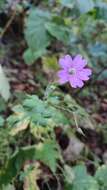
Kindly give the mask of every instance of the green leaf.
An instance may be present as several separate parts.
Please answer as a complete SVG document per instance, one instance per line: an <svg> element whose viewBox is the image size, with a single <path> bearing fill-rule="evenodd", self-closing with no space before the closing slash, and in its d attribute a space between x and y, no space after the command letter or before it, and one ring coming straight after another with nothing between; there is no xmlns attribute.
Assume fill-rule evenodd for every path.
<svg viewBox="0 0 107 190"><path fill-rule="evenodd" d="M101 80L106 80L107 78L107 69L105 69L98 77L97 79L98 81Z"/></svg>
<svg viewBox="0 0 107 190"><path fill-rule="evenodd" d="M52 70L57 71L59 67L56 56L54 55L50 55L52 56L45 56L42 58L43 66L43 67L46 72L50 72L50 68Z"/></svg>
<svg viewBox="0 0 107 190"><path fill-rule="evenodd" d="M28 160L38 160L42 162L48 166L49 166L52 171L55 172L56 168L57 159L59 158L59 154L57 150L57 146L54 141L48 140L44 143L39 143L38 145L34 145L22 148L21 148L13 154L5 165L0 171L0 185L6 185L11 182L12 179L16 177L17 173L19 173L21 168L27 159Z"/></svg>
<svg viewBox="0 0 107 190"><path fill-rule="evenodd" d="M95 44L89 44L88 47L90 52L92 56L97 57L99 58L104 57L107 59L107 44L103 43L101 43L97 41Z"/></svg>
<svg viewBox="0 0 107 190"><path fill-rule="evenodd" d="M34 51L30 50L32 49L28 49L24 52L23 57L24 59L26 64L29 65L33 64L34 62L35 61L39 58L46 53L45 49Z"/></svg>
<svg viewBox="0 0 107 190"><path fill-rule="evenodd" d="M6 185L11 182L11 181L17 174L20 170L22 166L26 160L35 160L36 158L36 146L29 146L31 147L22 148L15 152L14 155L11 156L7 163L2 169L1 167L0 174L0 185Z"/></svg>
<svg viewBox="0 0 107 190"><path fill-rule="evenodd" d="M10 157L11 152L11 148L10 148L9 144L12 140L12 139L7 128L1 127L0 128L0 168L1 170L1 166L4 165L5 161Z"/></svg>
<svg viewBox="0 0 107 190"><path fill-rule="evenodd" d="M84 165L78 165L72 168L72 172L74 173L74 179L71 185L68 183L69 184L65 183L65 187L64 190L99 190L99 186L97 182L94 178L94 177L91 176L87 173L86 168Z"/></svg>
<svg viewBox="0 0 107 190"><path fill-rule="evenodd" d="M3 9L5 5L6 1L7 0L0 0L0 9Z"/></svg>
<svg viewBox="0 0 107 190"><path fill-rule="evenodd" d="M1 65L0 66L0 92L1 96L5 99L6 102L9 98L10 96L10 88L8 80L5 75L5 74Z"/></svg>
<svg viewBox="0 0 107 190"><path fill-rule="evenodd" d="M60 0L60 3L64 6L69 8L73 8L75 1L76 0Z"/></svg>
<svg viewBox="0 0 107 190"><path fill-rule="evenodd" d="M93 0L60 0L60 1L62 5L71 9L76 8L81 12L79 13L86 13L92 10L95 6L95 4Z"/></svg>
<svg viewBox="0 0 107 190"><path fill-rule="evenodd" d="M70 39L70 32L67 27L56 24L57 23L48 22L47 24L46 22L46 27L49 33L58 40L64 42L64 43L68 43Z"/></svg>
<svg viewBox="0 0 107 190"><path fill-rule="evenodd" d="M71 190L99 190L99 186L98 186L97 182L92 176L88 175L86 169L84 165L78 165L74 167L73 170L75 177Z"/></svg>
<svg viewBox="0 0 107 190"><path fill-rule="evenodd" d="M1 113L6 110L6 104L5 100L1 97L0 98L0 113Z"/></svg>
<svg viewBox="0 0 107 190"><path fill-rule="evenodd" d="M40 160L45 164L55 173L57 165L57 161L60 157L57 147L57 146L56 142L51 140L48 140L42 144L41 143L38 147L38 151L37 156L36 156L38 160Z"/></svg>
<svg viewBox="0 0 107 190"><path fill-rule="evenodd" d="M75 117L75 122L76 126L78 124L80 126L84 126L82 127L87 128L94 129L95 127L92 120L90 116L85 109L76 102L75 99L68 95L65 96L64 94L64 102L66 106L65 109L72 113Z"/></svg>
<svg viewBox="0 0 107 190"><path fill-rule="evenodd" d="M4 123L4 119L1 115L0 117L0 127L3 127Z"/></svg>
<svg viewBox="0 0 107 190"><path fill-rule="evenodd" d="M93 0L76 0L77 2L78 9L79 9L81 13L86 13L90 11L94 8L95 4L94 4Z"/></svg>
<svg viewBox="0 0 107 190"><path fill-rule="evenodd" d="M107 189L107 165L104 165L100 166L97 170L95 176L96 181L97 180L99 184L102 188L102 190L103 190Z"/></svg>
<svg viewBox="0 0 107 190"><path fill-rule="evenodd" d="M17 126L19 122L23 121L29 118L29 121L35 125L47 126L51 124L50 123L54 125L55 126L59 124L68 124L69 122L65 116L64 115L60 110L58 110L52 106L51 107L48 103L48 101L44 101L40 100L37 96L33 95L32 96L28 96L28 98L24 100L23 104L22 105L18 105L13 108L13 111L16 113L12 115L14 116L10 116L7 121L8 121L9 126Z"/></svg>
<svg viewBox="0 0 107 190"><path fill-rule="evenodd" d="M49 36L46 30L45 26L46 22L50 20L51 15L48 12L40 10L41 9L33 9L31 10L26 23L25 36L27 42L30 49L35 52L36 51L42 51L49 45L50 41Z"/></svg>
<svg viewBox="0 0 107 190"><path fill-rule="evenodd" d="M74 173L72 169L69 165L64 165L64 172L63 172L65 180L66 183L71 185L73 183L74 177L75 179Z"/></svg>
<svg viewBox="0 0 107 190"><path fill-rule="evenodd" d="M97 0L96 3L97 13L97 17L98 19L102 19L106 21L107 21L107 2L103 2L102 0Z"/></svg>
<svg viewBox="0 0 107 190"><path fill-rule="evenodd" d="M14 186L10 184L9 184L5 186L3 186L2 190L15 190Z"/></svg>

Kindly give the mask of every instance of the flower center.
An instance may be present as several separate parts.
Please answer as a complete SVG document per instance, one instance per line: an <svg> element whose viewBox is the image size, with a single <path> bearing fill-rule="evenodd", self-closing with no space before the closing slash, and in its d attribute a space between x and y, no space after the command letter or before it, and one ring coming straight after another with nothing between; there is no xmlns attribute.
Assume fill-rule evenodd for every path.
<svg viewBox="0 0 107 190"><path fill-rule="evenodd" d="M73 75L74 73L75 75L76 71L74 68L70 68L68 72L69 72L69 74Z"/></svg>

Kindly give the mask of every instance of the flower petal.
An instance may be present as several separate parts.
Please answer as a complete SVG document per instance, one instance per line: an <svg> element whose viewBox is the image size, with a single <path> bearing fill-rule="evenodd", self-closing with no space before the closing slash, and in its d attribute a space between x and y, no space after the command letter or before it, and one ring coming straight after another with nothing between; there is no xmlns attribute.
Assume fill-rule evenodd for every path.
<svg viewBox="0 0 107 190"><path fill-rule="evenodd" d="M86 68L81 71L85 72L86 75L90 76L92 74L92 70L87 68Z"/></svg>
<svg viewBox="0 0 107 190"><path fill-rule="evenodd" d="M59 64L63 69L67 69L71 67L72 61L72 57L69 55L65 55L65 56L59 59Z"/></svg>
<svg viewBox="0 0 107 190"><path fill-rule="evenodd" d="M57 74L59 78L59 82L60 84L64 84L64 83L68 82L68 75L66 71L64 70L62 70L57 73Z"/></svg>
<svg viewBox="0 0 107 190"><path fill-rule="evenodd" d="M79 88L83 87L84 84L83 81L78 78L76 77L78 76L71 76L69 79L70 85L74 88L81 87Z"/></svg>
<svg viewBox="0 0 107 190"><path fill-rule="evenodd" d="M77 72L78 78L85 81L89 80L89 77L92 73L93 72L89 69L84 69L82 70Z"/></svg>
<svg viewBox="0 0 107 190"><path fill-rule="evenodd" d="M73 65L72 65L75 69L80 70L84 68L87 64L87 61L84 59L83 59L81 55L77 55L73 60Z"/></svg>

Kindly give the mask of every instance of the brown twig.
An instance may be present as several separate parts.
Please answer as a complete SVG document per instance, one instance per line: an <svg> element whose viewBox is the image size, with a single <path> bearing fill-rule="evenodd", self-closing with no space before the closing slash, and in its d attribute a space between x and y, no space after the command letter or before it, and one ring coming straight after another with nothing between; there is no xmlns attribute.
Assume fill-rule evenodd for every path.
<svg viewBox="0 0 107 190"><path fill-rule="evenodd" d="M4 35L12 23L16 15L17 9L16 8L17 4L21 1L19 0L18 0L15 5L14 11L13 12L10 18L6 24L3 30L0 35L0 39L2 39Z"/></svg>
<svg viewBox="0 0 107 190"><path fill-rule="evenodd" d="M16 14L16 8L13 12L13 13L9 20L6 24L6 25L0 35L0 39L2 39L4 35L10 26L14 19Z"/></svg>

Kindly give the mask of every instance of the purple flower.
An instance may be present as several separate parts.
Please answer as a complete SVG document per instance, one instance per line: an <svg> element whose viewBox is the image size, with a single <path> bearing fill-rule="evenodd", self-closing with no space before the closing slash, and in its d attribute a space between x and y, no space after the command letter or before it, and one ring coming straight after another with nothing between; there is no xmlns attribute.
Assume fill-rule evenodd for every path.
<svg viewBox="0 0 107 190"><path fill-rule="evenodd" d="M72 87L74 88L81 87L79 88L83 87L84 83L83 81L85 81L89 80L89 77L92 73L91 69L87 68L83 68L87 65L87 61L84 59L83 59L81 55L77 55L73 58L69 55L65 55L65 56L59 59L59 64L61 68L62 69L58 72L59 82L61 84L65 84L63 83L69 82Z"/></svg>

